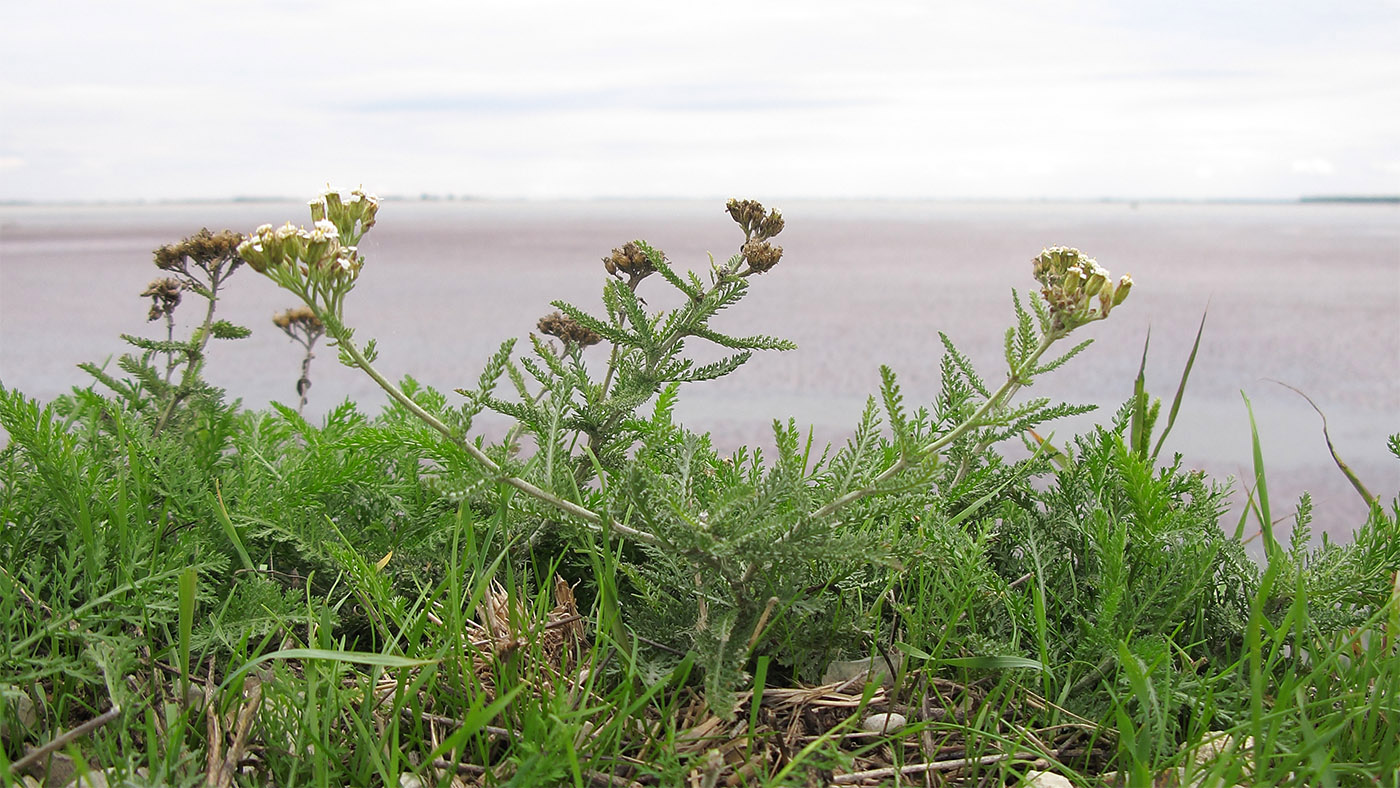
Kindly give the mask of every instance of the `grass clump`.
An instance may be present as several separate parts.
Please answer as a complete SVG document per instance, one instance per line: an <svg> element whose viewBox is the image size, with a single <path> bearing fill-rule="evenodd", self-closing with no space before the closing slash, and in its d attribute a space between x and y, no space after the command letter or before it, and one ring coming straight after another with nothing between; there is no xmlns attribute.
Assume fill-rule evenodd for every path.
<svg viewBox="0 0 1400 788"><path fill-rule="evenodd" d="M1 769L9 779L61 783L90 768L139 785L707 785L1032 784L1040 771L1067 775L1078 784L1372 784L1400 778L1398 513L1375 500L1352 545L1309 548L1310 501L1300 500L1290 545L1274 541L1262 454L1251 500L1268 544L1262 568L1219 526L1228 489L1157 455L1174 421L1191 363L1154 447L1157 412L1142 383L1109 422L1059 447L1034 437L1038 425L1088 408L1016 395L1088 347L1049 352L1083 325L1109 318L1134 287L1073 248L1046 248L1031 263L1039 292L1014 297L1003 374L989 383L946 334L937 398L913 408L888 367L846 445L820 448L795 423L774 421L772 455L748 448L725 454L674 415L686 387L735 372L760 352L794 349L779 337L729 335L711 323L766 276L781 276L783 216L749 200L726 206L743 234L736 254L700 273L681 270L644 241L627 242L606 257L600 312L556 301L521 355L506 341L473 385L447 394L408 378L394 384L376 370L374 342L357 339L344 307L366 264L358 243L377 221L379 201L361 190L312 200L312 228L262 226L247 237L203 232L155 255L167 277L146 290L164 339L125 338L141 352L119 361L124 379L90 366L98 384L44 405L0 389L0 422L10 437L0 456ZM246 411L202 380L210 338L237 339L248 331L213 318L220 290L243 263L301 300L273 321L304 347L295 406ZM390 397L377 415L345 401L314 425L305 418L312 346L323 337ZM172 314L189 291L207 300L206 316L188 339L175 339ZM514 425L496 442L472 435L473 420L490 409ZM680 305L654 312L640 291L661 283ZM728 351L718 362L688 354L701 342ZM1017 439L1032 450L1014 461L999 448Z"/></svg>

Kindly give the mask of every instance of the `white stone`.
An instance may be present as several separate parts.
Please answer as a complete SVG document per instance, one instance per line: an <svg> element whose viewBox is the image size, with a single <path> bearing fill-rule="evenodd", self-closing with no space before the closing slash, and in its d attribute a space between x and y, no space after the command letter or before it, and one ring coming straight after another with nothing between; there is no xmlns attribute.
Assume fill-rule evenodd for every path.
<svg viewBox="0 0 1400 788"><path fill-rule="evenodd" d="M19 721L19 729L11 731L9 727L10 714L0 715L0 738L8 739L12 736L17 739L22 738L24 731L34 728L37 722L37 712L34 702L27 693L17 687L10 685L0 685L0 704L8 705L13 712L15 720Z"/></svg>
<svg viewBox="0 0 1400 788"><path fill-rule="evenodd" d="M1020 784L1024 788L1076 788L1065 776L1053 772L1032 770L1025 773L1026 780Z"/></svg>
<svg viewBox="0 0 1400 788"><path fill-rule="evenodd" d="M67 784L67 788L109 788L108 772L112 772L115 778L115 769L109 769L105 770L96 770L90 771Z"/></svg>
<svg viewBox="0 0 1400 788"><path fill-rule="evenodd" d="M864 682L878 683L888 686L894 682L889 670L889 666L883 656L875 655L865 659L845 661L835 661L829 664L822 678L822 684L834 684L857 680ZM890 655L893 666L897 672L902 664L902 653L896 652Z"/></svg>
<svg viewBox="0 0 1400 788"><path fill-rule="evenodd" d="M863 720L860 727L864 731L873 733L890 734L897 733L907 725L906 717L897 713L876 713L870 715Z"/></svg>

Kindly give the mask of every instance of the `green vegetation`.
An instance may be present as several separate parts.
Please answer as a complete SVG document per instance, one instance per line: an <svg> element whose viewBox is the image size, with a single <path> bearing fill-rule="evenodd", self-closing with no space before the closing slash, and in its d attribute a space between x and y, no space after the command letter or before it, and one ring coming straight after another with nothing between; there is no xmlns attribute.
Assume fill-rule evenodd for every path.
<svg viewBox="0 0 1400 788"><path fill-rule="evenodd" d="M0 388L0 422L10 437L0 456L0 776L60 785L88 768L133 785L1017 785L1057 772L1078 785L1370 785L1400 782L1400 504L1375 499L1352 544L1309 547L1310 500L1299 501L1289 543L1278 542L1261 452L1249 502L1267 551L1262 568L1247 558L1241 541L1247 522L1222 530L1225 488L1158 456L1190 376L1189 361L1164 425L1139 373L1133 395L1107 423L1058 447L1037 437L1036 426L1088 408L1016 396L1089 346L1049 352L1083 324L1110 318L1132 289L1073 248L1046 249L1032 261L1039 292L1014 299L1003 373L989 383L943 334L942 391L927 407L908 407L889 368L846 445L820 448L795 423L773 423L775 450L719 454L708 435L676 422L674 406L688 386L734 373L757 352L793 349L778 337L731 337L710 324L781 262L782 216L748 200L727 205L744 236L738 253L701 274L680 270L644 242L627 243L607 256L600 314L557 301L522 355L506 341L472 386L446 394L407 378L395 385L376 371L374 341L359 342L343 313L365 263L357 245L379 210L372 195L326 193L312 203L313 228L263 226L248 237L204 232L155 253L165 276L145 291L165 338L131 338L118 375L87 365L97 383L45 405ZM214 319L219 294L245 265L301 299L273 322L303 345L297 408L241 409L203 379L211 339L239 339L249 330ZM323 336L390 395L378 416L345 401L314 425L304 418L312 345ZM176 339L171 315L187 293L205 299L205 317L189 338ZM514 420L499 442L472 435L473 420L488 409ZM679 292L677 308L651 312L641 290L657 285ZM685 355L698 342L732 352L710 364ZM590 368L583 349L606 343L603 369ZM1001 452L1007 442L1025 443L1031 456L1014 460Z"/></svg>

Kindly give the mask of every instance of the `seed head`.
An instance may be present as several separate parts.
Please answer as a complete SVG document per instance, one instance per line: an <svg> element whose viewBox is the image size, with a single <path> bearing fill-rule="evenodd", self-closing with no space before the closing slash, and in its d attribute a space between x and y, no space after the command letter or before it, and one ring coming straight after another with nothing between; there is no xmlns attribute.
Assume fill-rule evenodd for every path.
<svg viewBox="0 0 1400 788"><path fill-rule="evenodd" d="M185 287L183 283L173 278L164 277L153 280L141 294L142 297L150 297L152 302L147 321L153 321L165 316L170 316L181 301L181 294Z"/></svg>
<svg viewBox="0 0 1400 788"><path fill-rule="evenodd" d="M609 256L603 258L603 263L609 274L621 278L625 274L631 281L636 282L656 271L650 258L637 242L630 241L619 248L614 248Z"/></svg>
<svg viewBox="0 0 1400 788"><path fill-rule="evenodd" d="M773 245L767 241L751 240L744 244L741 250L744 257L748 264L747 270L743 272L743 275L764 273L774 267L779 261L783 253L782 247Z"/></svg>
<svg viewBox="0 0 1400 788"><path fill-rule="evenodd" d="M230 273L243 262L237 251L243 239L241 235L228 229L215 234L203 227L199 232L175 244L163 245L154 251L155 266L162 269L188 275L188 263L192 262L208 274L212 274L227 265Z"/></svg>
<svg viewBox="0 0 1400 788"><path fill-rule="evenodd" d="M310 307L303 305L299 305L274 315L273 320L274 324L285 332L290 334L293 328L302 328L309 332L320 333L324 328L322 323Z"/></svg>
<svg viewBox="0 0 1400 788"><path fill-rule="evenodd" d="M786 224L778 211L767 211L758 201L730 199L726 205L726 210L734 221L739 224L745 234L745 243L752 240L763 241L780 234Z"/></svg>
<svg viewBox="0 0 1400 788"><path fill-rule="evenodd" d="M537 323L537 327L542 333L556 337L564 341L566 345L573 345L581 348L598 344L603 339L599 334L580 324L572 318L557 311L541 318Z"/></svg>

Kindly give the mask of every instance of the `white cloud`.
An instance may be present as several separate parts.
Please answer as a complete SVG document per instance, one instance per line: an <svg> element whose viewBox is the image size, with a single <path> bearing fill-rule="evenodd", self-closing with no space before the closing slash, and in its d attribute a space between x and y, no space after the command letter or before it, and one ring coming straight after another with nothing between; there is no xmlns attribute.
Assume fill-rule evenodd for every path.
<svg viewBox="0 0 1400 788"><path fill-rule="evenodd" d="M1295 196L1287 173L1330 174L1335 191L1394 191L1392 173L1355 163L1396 160L1400 128L1400 66L1389 49L1400 29L1400 12L1358 2L1310 10L1252 1L1223 7L1201 1L1181 16L1104 0L993 0L978 4L875 3L820 0L657 5L615 0L584 4L536 0L490 5L357 2L166 4L135 0L117 7L99 3L16 5L0 33L0 154L26 161L0 182L0 199L190 197L303 192L330 177L416 192L447 191L488 196L625 194L690 196L731 191L730 181L760 182L784 196Z"/></svg>
<svg viewBox="0 0 1400 788"><path fill-rule="evenodd" d="M1291 168L1293 172L1308 175L1330 176L1336 174L1336 169L1332 163L1325 158L1316 157L1296 160L1292 162Z"/></svg>

